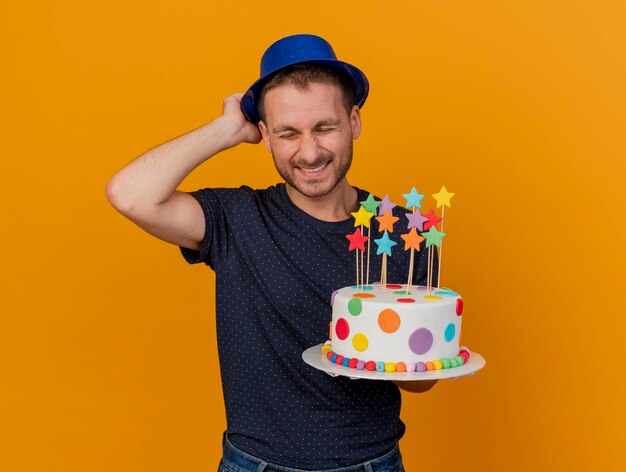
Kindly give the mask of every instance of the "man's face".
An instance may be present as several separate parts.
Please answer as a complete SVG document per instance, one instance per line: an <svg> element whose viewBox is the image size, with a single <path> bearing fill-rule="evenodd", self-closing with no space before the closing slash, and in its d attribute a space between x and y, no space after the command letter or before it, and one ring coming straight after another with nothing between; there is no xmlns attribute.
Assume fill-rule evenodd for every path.
<svg viewBox="0 0 626 472"><path fill-rule="evenodd" d="M266 145L272 154L278 172L290 187L306 197L316 198L329 194L344 179L352 161L352 141L360 135L361 124L358 106L354 106L349 115L343 103L340 88L331 84L311 83L308 89L301 90L290 84L283 85L267 91L264 101L265 119L258 124Z"/></svg>

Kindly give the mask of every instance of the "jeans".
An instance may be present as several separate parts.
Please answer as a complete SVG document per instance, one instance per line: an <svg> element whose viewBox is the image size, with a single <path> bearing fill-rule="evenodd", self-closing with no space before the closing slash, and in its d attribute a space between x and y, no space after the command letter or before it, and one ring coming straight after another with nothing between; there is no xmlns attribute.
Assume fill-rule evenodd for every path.
<svg viewBox="0 0 626 472"><path fill-rule="evenodd" d="M255 457L236 448L229 442L225 431L223 438L223 456L219 465L218 472L331 472L404 472L400 451L397 443L391 451L379 457L356 465L343 468L325 469L321 469L313 471L280 466Z"/></svg>

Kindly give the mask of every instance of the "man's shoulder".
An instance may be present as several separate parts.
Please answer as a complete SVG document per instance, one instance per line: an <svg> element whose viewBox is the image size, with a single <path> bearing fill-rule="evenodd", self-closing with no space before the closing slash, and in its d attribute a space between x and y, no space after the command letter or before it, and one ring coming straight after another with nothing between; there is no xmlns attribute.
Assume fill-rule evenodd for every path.
<svg viewBox="0 0 626 472"><path fill-rule="evenodd" d="M247 185L243 185L239 187L208 187L199 189L188 193L199 195L210 195L226 203L235 200L247 200L259 198L271 198L280 194L280 188L282 184L277 184L264 188L253 188Z"/></svg>

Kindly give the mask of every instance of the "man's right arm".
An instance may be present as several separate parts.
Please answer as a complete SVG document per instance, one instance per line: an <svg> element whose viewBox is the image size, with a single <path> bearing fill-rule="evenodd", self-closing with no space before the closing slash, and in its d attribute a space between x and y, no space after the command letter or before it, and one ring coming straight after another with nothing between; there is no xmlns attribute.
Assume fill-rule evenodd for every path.
<svg viewBox="0 0 626 472"><path fill-rule="evenodd" d="M223 114L209 123L191 132L155 147L133 161L113 176L106 186L106 196L115 209L149 233L161 239L180 246L197 250L205 233L205 219L199 203L189 194L175 190L192 170L219 152L244 142L258 143L261 138L258 128L246 120L240 110L240 102L242 94L234 94L224 100Z"/></svg>

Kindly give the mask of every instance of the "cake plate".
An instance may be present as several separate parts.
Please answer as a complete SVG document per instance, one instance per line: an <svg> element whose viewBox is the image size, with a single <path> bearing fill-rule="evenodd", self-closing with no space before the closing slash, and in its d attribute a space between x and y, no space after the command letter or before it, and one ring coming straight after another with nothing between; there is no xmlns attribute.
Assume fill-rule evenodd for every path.
<svg viewBox="0 0 626 472"><path fill-rule="evenodd" d="M304 362L333 376L345 376L351 379L361 379L407 381L445 379L455 379L465 376L472 375L485 366L486 362L484 358L478 353L471 351L469 360L461 366L452 368L420 372L414 372L392 373L353 369L348 367L331 363L321 351L324 344L319 344L306 350L301 354Z"/></svg>

